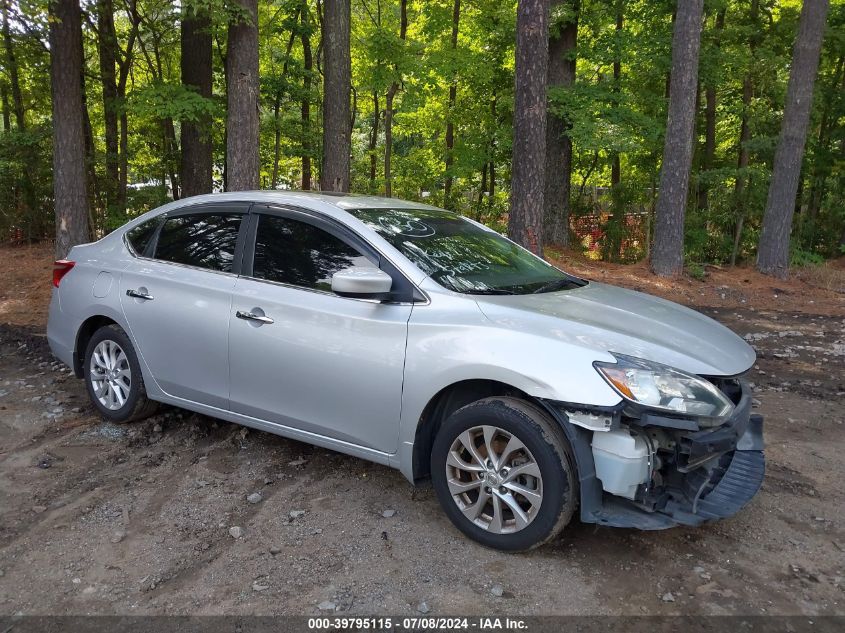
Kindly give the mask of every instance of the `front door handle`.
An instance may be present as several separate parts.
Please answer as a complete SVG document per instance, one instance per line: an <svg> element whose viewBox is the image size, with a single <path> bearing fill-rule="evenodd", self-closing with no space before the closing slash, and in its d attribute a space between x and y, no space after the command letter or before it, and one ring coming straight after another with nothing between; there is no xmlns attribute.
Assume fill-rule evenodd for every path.
<svg viewBox="0 0 845 633"><path fill-rule="evenodd" d="M146 300L153 300L154 298L152 295L132 289L128 289L125 294L130 297L135 298Z"/></svg>
<svg viewBox="0 0 845 633"><path fill-rule="evenodd" d="M255 321L264 324L272 324L275 322L272 318L262 315L258 315L251 312L237 311L236 313L236 317L241 319Z"/></svg>

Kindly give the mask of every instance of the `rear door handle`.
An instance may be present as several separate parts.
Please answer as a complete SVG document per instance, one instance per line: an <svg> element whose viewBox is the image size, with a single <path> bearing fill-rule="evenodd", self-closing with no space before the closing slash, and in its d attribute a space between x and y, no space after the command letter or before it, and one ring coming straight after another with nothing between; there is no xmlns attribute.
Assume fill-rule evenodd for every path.
<svg viewBox="0 0 845 633"><path fill-rule="evenodd" d="M237 311L236 313L236 317L241 319L255 321L264 324L273 324L274 320L269 317L261 315L257 315L251 312Z"/></svg>
<svg viewBox="0 0 845 633"><path fill-rule="evenodd" d="M146 300L153 300L154 298L152 295L132 289L128 289L125 294L130 297L135 298Z"/></svg>

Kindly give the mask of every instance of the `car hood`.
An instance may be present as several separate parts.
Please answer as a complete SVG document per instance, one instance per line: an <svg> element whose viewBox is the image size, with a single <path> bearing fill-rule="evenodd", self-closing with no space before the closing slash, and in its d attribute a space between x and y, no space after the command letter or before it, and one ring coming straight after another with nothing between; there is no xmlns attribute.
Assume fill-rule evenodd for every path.
<svg viewBox="0 0 845 633"><path fill-rule="evenodd" d="M615 352L661 363L695 374L726 376L739 374L750 368L755 359L755 352L744 340L714 320L686 307L647 294L594 282L583 287L566 291L526 295L476 296L478 306L487 318L501 326L552 338L603 352Z"/></svg>

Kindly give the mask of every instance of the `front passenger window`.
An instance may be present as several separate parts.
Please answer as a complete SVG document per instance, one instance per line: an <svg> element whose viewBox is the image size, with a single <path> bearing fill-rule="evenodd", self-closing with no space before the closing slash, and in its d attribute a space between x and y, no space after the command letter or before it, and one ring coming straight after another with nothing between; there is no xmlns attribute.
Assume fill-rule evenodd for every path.
<svg viewBox="0 0 845 633"><path fill-rule="evenodd" d="M331 234L313 225L300 221L273 215L259 215L252 277L302 287L327 291L331 291L331 277L335 272L351 266L376 267L374 263L355 248Z"/></svg>

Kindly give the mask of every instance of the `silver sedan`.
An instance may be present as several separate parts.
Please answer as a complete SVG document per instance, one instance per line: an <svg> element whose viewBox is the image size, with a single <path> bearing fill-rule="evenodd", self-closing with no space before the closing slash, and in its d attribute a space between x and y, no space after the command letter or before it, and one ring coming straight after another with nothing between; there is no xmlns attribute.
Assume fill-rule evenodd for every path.
<svg viewBox="0 0 845 633"><path fill-rule="evenodd" d="M139 217L95 243L78 246L56 265L47 336L53 353L85 380L94 408L114 423L139 420L164 403L393 466L413 483L430 479L447 516L466 535L490 547L513 551L534 547L556 536L577 512L581 521L646 530L697 524L735 514L760 488L764 471L762 417L751 414L749 389L739 376L754 364L754 351L732 332L697 312L654 297L574 277L541 260L489 228L452 212L397 199L288 192L249 192L203 196L173 202Z"/></svg>

